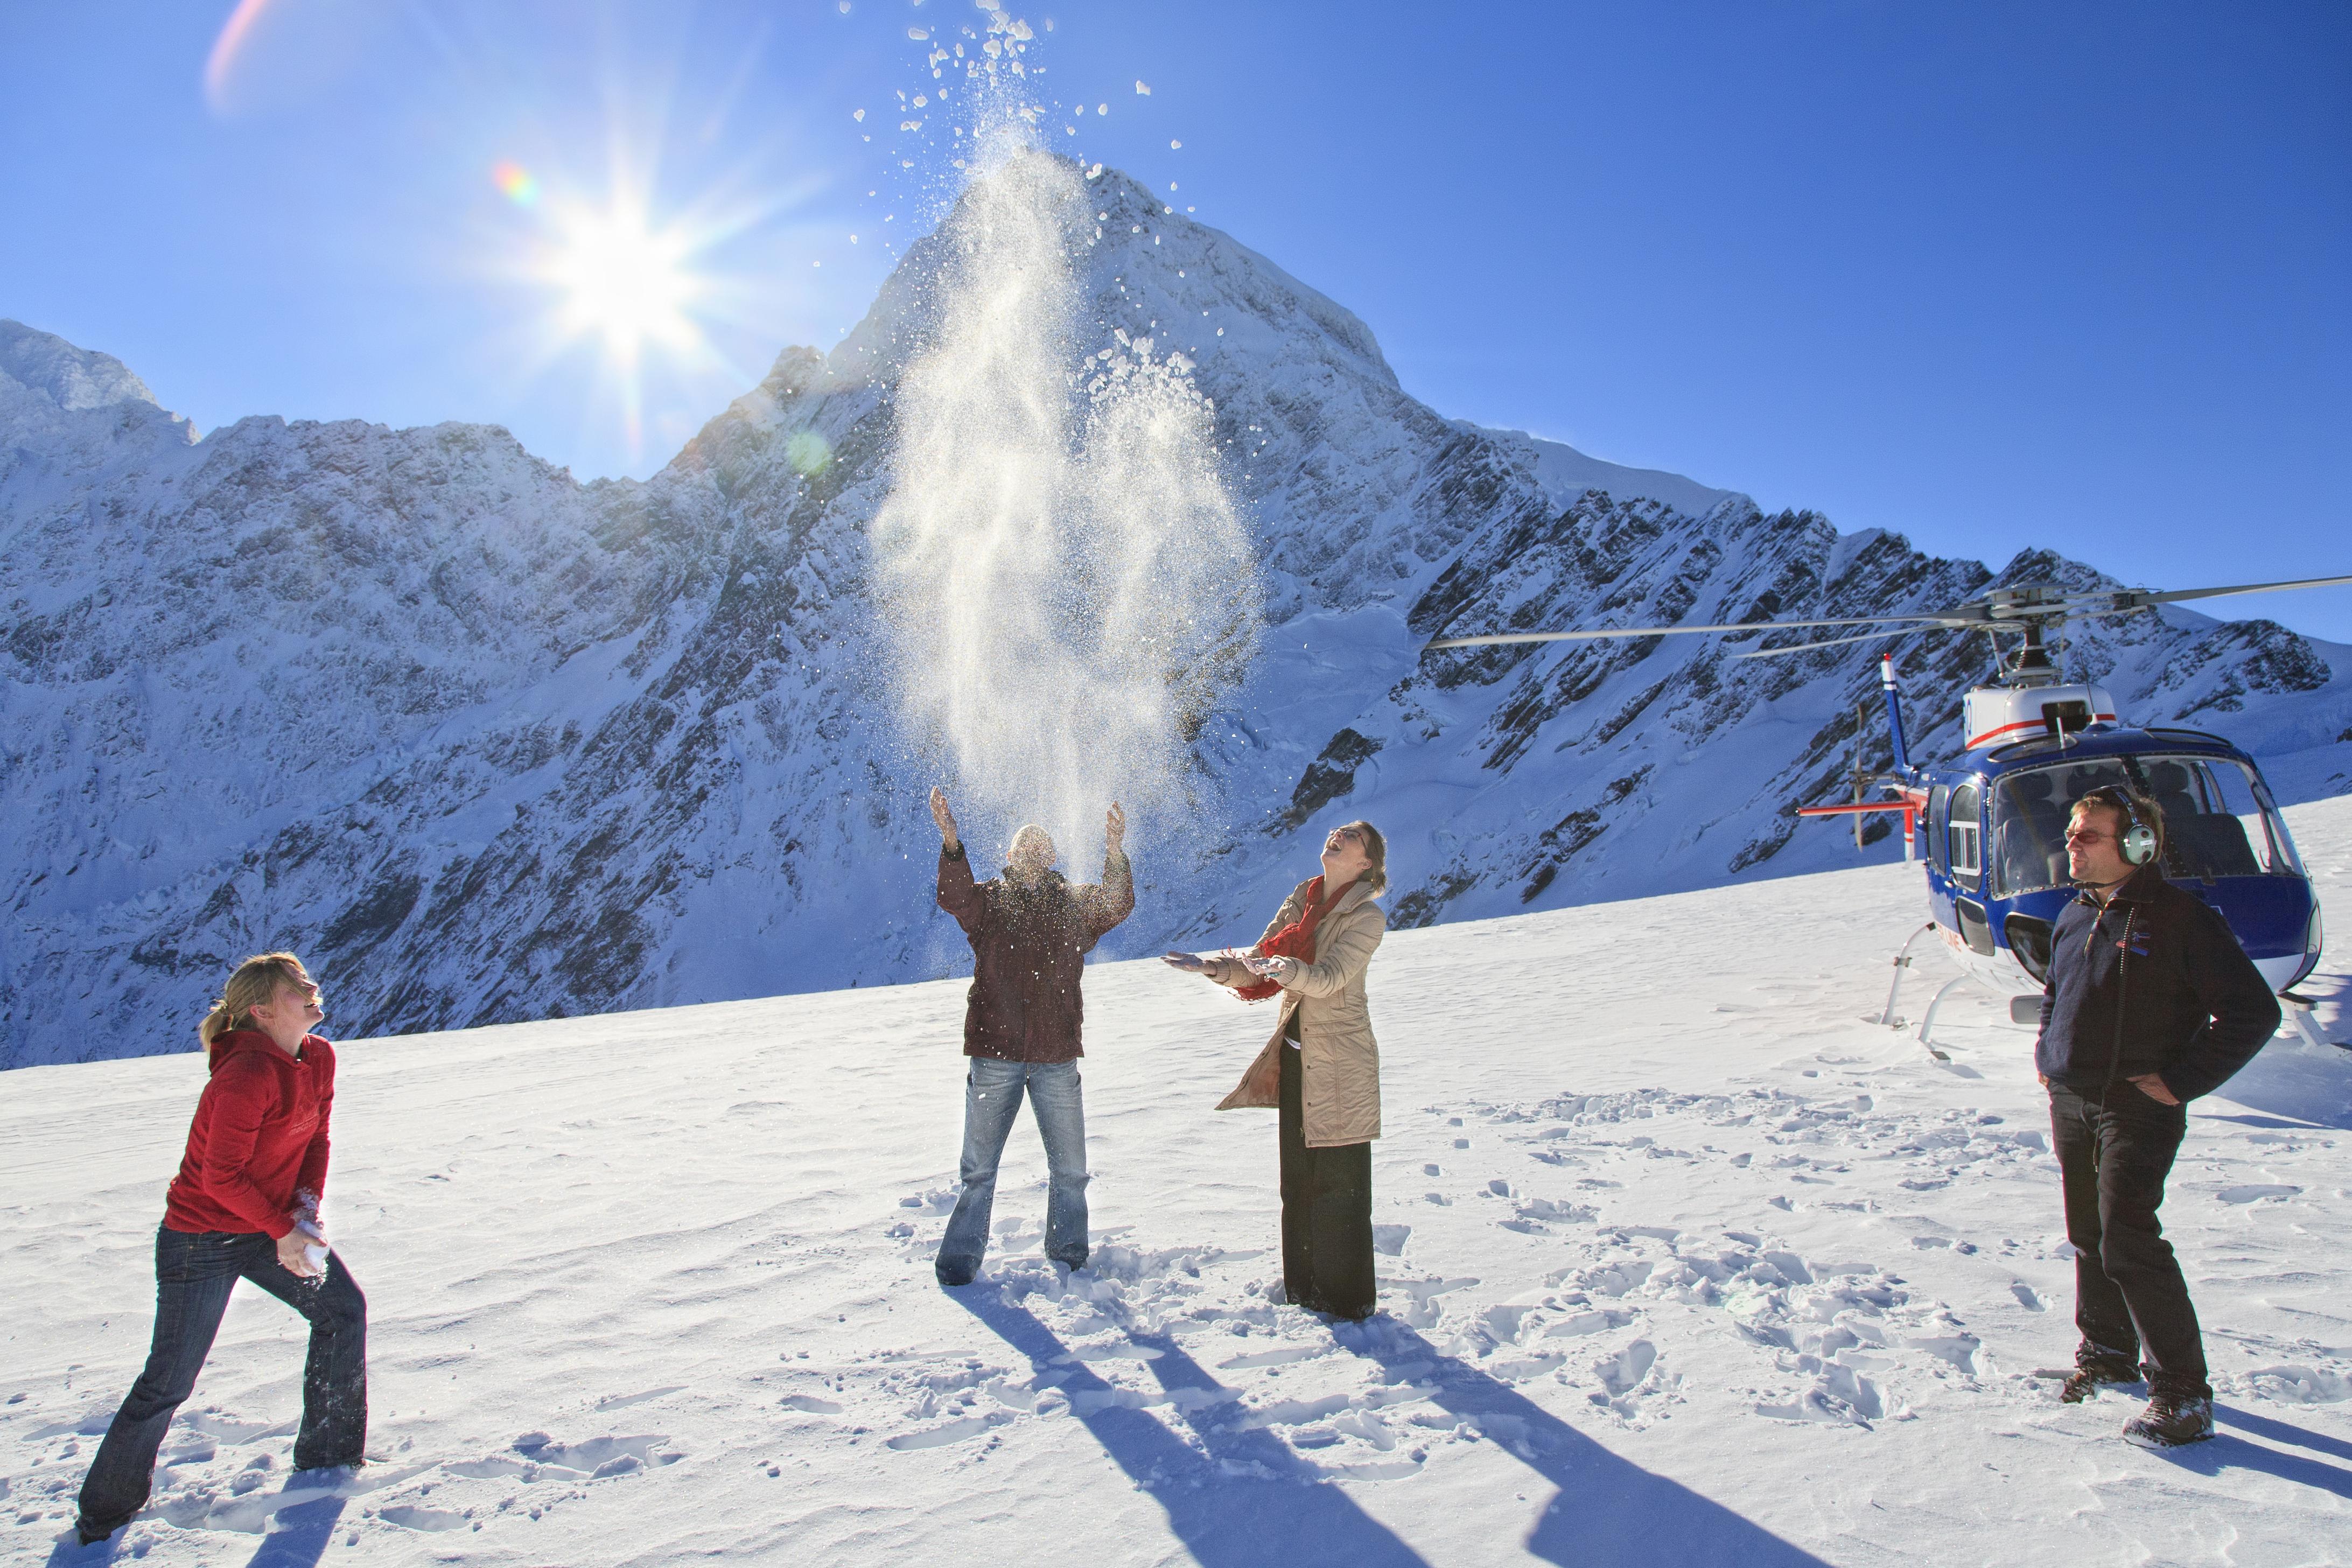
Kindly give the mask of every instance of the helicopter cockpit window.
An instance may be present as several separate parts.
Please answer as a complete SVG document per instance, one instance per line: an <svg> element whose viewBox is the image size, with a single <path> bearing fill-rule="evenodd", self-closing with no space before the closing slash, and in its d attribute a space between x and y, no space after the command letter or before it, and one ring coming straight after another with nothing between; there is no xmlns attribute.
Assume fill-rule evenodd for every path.
<svg viewBox="0 0 2352 1568"><path fill-rule="evenodd" d="M1949 873L1949 862L1946 849L1950 785L1939 784L1933 786L1928 809L1927 851L1931 863L1938 871Z"/></svg>
<svg viewBox="0 0 2352 1568"><path fill-rule="evenodd" d="M1953 788L1949 802L1949 821L1948 843L1948 862L1954 878L1971 890L1979 887L1981 875L1979 808L1979 799L1978 787L1972 781Z"/></svg>
<svg viewBox="0 0 2352 1568"><path fill-rule="evenodd" d="M2223 877L2302 874L2284 824L2248 768L2226 760L2188 756L2138 756L2085 762L2018 773L2000 779L1995 790L1992 866L2002 897L2070 883L2063 836L2074 803L2093 789L2110 784L2129 785L2150 795L2163 814L2168 847L2163 869L2173 879L2210 879Z"/></svg>

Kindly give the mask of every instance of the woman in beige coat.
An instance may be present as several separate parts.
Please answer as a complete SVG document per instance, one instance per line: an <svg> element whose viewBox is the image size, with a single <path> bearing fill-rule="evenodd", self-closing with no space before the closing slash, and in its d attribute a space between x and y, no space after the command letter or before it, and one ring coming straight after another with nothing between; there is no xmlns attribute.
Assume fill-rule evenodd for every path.
<svg viewBox="0 0 2352 1568"><path fill-rule="evenodd" d="M1267 982L1279 989L1280 1009L1274 1034L1236 1088L1217 1108L1278 1107L1284 1279L1288 1302L1349 1321L1368 1317L1375 1304L1369 1142L1381 1131L1378 1055L1366 1000L1366 971L1385 931L1385 916L1375 900L1385 886L1385 840L1369 822L1359 821L1333 829L1322 847L1322 875L1294 889L1255 946L1244 953L1204 957L1171 952L1166 961L1257 999Z"/></svg>

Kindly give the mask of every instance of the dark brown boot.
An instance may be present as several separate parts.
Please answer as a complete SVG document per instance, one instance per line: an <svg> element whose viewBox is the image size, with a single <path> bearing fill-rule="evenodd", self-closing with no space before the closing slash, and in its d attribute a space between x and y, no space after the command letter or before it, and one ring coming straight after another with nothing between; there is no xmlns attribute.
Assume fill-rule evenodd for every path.
<svg viewBox="0 0 2352 1568"><path fill-rule="evenodd" d="M2151 1398L2141 1415L2126 1424L2122 1434L2129 1441L2148 1447L2174 1447L2214 1436L2215 1426L2210 1390L2200 1380L2175 1379L2159 1373L2151 1378Z"/></svg>
<svg viewBox="0 0 2352 1568"><path fill-rule="evenodd" d="M2065 1403L2080 1403L2091 1398L2101 1386L2137 1384L2140 1380L2139 1369L2128 1359L2089 1352L2078 1353L2076 1369L2062 1384L2059 1396Z"/></svg>

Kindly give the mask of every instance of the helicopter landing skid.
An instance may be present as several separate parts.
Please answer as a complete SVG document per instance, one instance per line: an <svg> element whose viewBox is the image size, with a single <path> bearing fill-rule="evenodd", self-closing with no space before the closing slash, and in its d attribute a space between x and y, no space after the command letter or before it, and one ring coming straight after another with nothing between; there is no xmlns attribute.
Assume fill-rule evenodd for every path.
<svg viewBox="0 0 2352 1568"><path fill-rule="evenodd" d="M1948 1055L1932 1044L1931 1030L1937 1012L1946 997L1957 987L1965 982L1967 975L1954 977L1940 987L1932 1000L1917 1032L1917 1038L1932 1058L1939 1061L1950 1061Z"/></svg>
<svg viewBox="0 0 2352 1568"><path fill-rule="evenodd" d="M2328 1040L2319 1033L2313 1020L2314 1004L2292 994L2283 993L2279 997L2283 1011L2296 1031L2305 1042L2316 1047L2352 1049L2352 1046L2341 1046Z"/></svg>
<svg viewBox="0 0 2352 1568"><path fill-rule="evenodd" d="M1911 955L1911 949L1919 938L1937 929L1935 921L1930 921L1913 932L1892 961L1895 971L1885 1008L1877 1018L1865 1020L1891 1028L1903 1028L1908 1021L1895 1012L1905 972L1915 962Z"/></svg>
<svg viewBox="0 0 2352 1568"><path fill-rule="evenodd" d="M1937 929L1936 921L1930 921L1911 934L1891 962L1895 971L1885 1008L1877 1017L1864 1020L1890 1028L1902 1029L1908 1026L1908 1020L1895 1011L1905 973L1915 963L1910 951L1918 939ZM1930 1042L1929 1033L1936 1013L1944 998L1960 980L1955 977L1937 991L1920 1026L1918 1037L1932 1058L1939 1061L1949 1061L1949 1056Z"/></svg>

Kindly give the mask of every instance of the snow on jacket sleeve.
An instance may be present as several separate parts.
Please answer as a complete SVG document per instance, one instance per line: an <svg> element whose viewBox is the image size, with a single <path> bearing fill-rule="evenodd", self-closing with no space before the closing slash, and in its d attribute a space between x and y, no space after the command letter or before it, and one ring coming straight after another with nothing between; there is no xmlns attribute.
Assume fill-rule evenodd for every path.
<svg viewBox="0 0 2352 1568"><path fill-rule="evenodd" d="M2204 905L2195 904L2189 914L2189 929L2183 933L2183 963L2191 993L2209 1017L2161 1074L2165 1086L2182 1102L2210 1093L2245 1066L2276 1031L2283 1018L2278 1001L2221 916Z"/></svg>
<svg viewBox="0 0 2352 1568"><path fill-rule="evenodd" d="M1387 921L1377 906L1367 901L1349 913L1334 941L1318 942L1318 961L1298 966L1285 985L1307 996L1321 998L1339 994L1365 971L1373 953L1384 937Z"/></svg>
<svg viewBox="0 0 2352 1568"><path fill-rule="evenodd" d="M307 1193L313 1201L323 1199L331 1151L330 1127L334 1089L332 1055L326 1057L326 1081L320 1098L316 1129L307 1147L296 1181L297 1194ZM331 1052L331 1048L315 1037L305 1046L306 1052L315 1049Z"/></svg>
<svg viewBox="0 0 2352 1568"><path fill-rule="evenodd" d="M1103 882L1079 889L1079 902L1084 914L1088 947L1124 921L1135 905L1131 867L1124 852L1107 849Z"/></svg>
<svg viewBox="0 0 2352 1568"><path fill-rule="evenodd" d="M207 1087L212 1097L200 1174L204 1194L255 1229L279 1239L294 1228L289 1215L254 1184L248 1170L265 1119L279 1106L279 1076L268 1062L247 1053L224 1061Z"/></svg>
<svg viewBox="0 0 2352 1568"><path fill-rule="evenodd" d="M985 900L974 879L966 849L960 844L953 851L942 847L938 870L937 899L939 906L954 916L968 935L973 933L984 910Z"/></svg>

